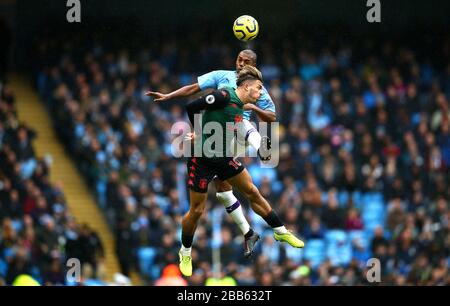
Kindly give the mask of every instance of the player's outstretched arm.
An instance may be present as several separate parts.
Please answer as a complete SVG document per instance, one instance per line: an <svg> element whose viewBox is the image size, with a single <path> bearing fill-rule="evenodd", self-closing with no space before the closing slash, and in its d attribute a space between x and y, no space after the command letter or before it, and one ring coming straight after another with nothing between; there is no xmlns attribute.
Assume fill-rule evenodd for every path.
<svg viewBox="0 0 450 306"><path fill-rule="evenodd" d="M225 107L230 98L229 93L225 90L215 90L209 94L196 100L186 104L186 108L188 115L190 121L193 126L194 124L194 115L199 113L203 110L210 109L217 109Z"/></svg>
<svg viewBox="0 0 450 306"><path fill-rule="evenodd" d="M265 122L275 122L277 118L276 117L276 113L269 110L264 110L253 104L245 104L244 106L244 110L249 110L254 111L261 120Z"/></svg>
<svg viewBox="0 0 450 306"><path fill-rule="evenodd" d="M201 91L201 90L198 83L188 85L178 89L170 93L166 94L155 92L149 91L145 93L146 96L150 96L153 97L155 102L161 102L176 98L185 97L187 97L197 93Z"/></svg>

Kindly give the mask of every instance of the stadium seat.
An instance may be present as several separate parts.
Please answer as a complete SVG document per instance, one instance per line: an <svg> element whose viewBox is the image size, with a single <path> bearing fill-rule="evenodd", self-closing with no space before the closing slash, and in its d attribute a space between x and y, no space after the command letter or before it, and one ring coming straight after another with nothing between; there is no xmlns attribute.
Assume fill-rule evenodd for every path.
<svg viewBox="0 0 450 306"><path fill-rule="evenodd" d="M362 206L362 195L360 191L354 191L352 194L352 198L354 206L359 210L361 210Z"/></svg>
<svg viewBox="0 0 450 306"><path fill-rule="evenodd" d="M349 197L349 193L346 191L342 191L338 193L338 201L341 207L346 206L346 204L348 201Z"/></svg>
<svg viewBox="0 0 450 306"><path fill-rule="evenodd" d="M300 250L286 245L282 245L285 247L286 255L286 257L293 261L294 263L299 264L300 264L302 259L303 259L304 253L304 249L300 249Z"/></svg>
<svg viewBox="0 0 450 306"><path fill-rule="evenodd" d="M325 259L325 242L321 239L313 239L308 241L305 245L304 254L304 258L310 261L313 268L317 268Z"/></svg>
<svg viewBox="0 0 450 306"><path fill-rule="evenodd" d="M347 235L345 231L341 230L328 230L325 235L325 239L327 244L338 243L345 242L347 239Z"/></svg>
<svg viewBox="0 0 450 306"><path fill-rule="evenodd" d="M369 246L370 241L365 231L361 230L351 230L353 231L349 231L348 236L349 241L352 242L355 240L357 240L360 245L365 249L367 249Z"/></svg>
<svg viewBox="0 0 450 306"><path fill-rule="evenodd" d="M5 277L7 272L7 263L5 261L0 258L0 276Z"/></svg>
<svg viewBox="0 0 450 306"><path fill-rule="evenodd" d="M106 204L106 182L102 180L98 180L96 186L96 188L98 200L99 203L102 208L105 208Z"/></svg>
<svg viewBox="0 0 450 306"><path fill-rule="evenodd" d="M150 247L142 247L138 249L138 259L140 271L145 275L151 276L152 272L152 268L154 259L156 255L156 251L154 248Z"/></svg>
<svg viewBox="0 0 450 306"><path fill-rule="evenodd" d="M340 230L331 230L326 232L325 236L326 244L326 254L328 259L330 259L333 265L342 265L340 264L346 265L351 261L352 255L351 243L347 236L347 232Z"/></svg>
<svg viewBox="0 0 450 306"><path fill-rule="evenodd" d="M327 258L330 259L331 263L334 265L348 265L351 261L353 253L352 252L352 247L348 240L345 241L341 243L332 243L327 245L326 252Z"/></svg>

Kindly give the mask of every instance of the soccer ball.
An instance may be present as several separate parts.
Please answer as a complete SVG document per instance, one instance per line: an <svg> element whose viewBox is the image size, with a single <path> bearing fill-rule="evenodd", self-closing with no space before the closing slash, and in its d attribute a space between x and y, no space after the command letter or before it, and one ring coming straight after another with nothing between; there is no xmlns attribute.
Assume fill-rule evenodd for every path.
<svg viewBox="0 0 450 306"><path fill-rule="evenodd" d="M257 36L259 31L259 27L258 23L254 17L248 15L244 15L239 17L234 21L233 30L234 34L239 40L244 41L248 41L253 40Z"/></svg>

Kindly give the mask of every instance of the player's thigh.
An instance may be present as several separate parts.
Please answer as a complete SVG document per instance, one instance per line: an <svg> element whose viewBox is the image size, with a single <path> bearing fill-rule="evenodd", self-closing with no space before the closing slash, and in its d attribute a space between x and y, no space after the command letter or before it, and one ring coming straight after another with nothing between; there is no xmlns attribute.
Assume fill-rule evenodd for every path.
<svg viewBox="0 0 450 306"><path fill-rule="evenodd" d="M232 186L226 181L221 180L218 178L216 178L215 177L214 182L216 189L217 192L225 192L230 191L232 190Z"/></svg>
<svg viewBox="0 0 450 306"><path fill-rule="evenodd" d="M229 184L233 187L237 188L243 193L247 196L254 194L257 191L255 185L254 187L253 181L247 169L244 169L243 171L227 180Z"/></svg>
<svg viewBox="0 0 450 306"><path fill-rule="evenodd" d="M206 203L207 199L207 193L199 192L198 192L191 189L189 190L190 204L190 210L198 213L202 213L205 208Z"/></svg>
<svg viewBox="0 0 450 306"><path fill-rule="evenodd" d="M208 190L208 186L210 182L214 177L214 170L210 167L205 159L199 158L189 158L187 164L187 185L189 189L197 193L204 193L206 194Z"/></svg>

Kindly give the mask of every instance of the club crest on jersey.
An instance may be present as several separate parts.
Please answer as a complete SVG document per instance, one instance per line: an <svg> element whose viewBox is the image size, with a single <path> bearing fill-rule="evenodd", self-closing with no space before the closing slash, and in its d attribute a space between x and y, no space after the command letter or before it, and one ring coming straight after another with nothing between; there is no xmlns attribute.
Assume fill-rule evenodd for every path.
<svg viewBox="0 0 450 306"><path fill-rule="evenodd" d="M213 104L215 101L215 97L212 95L208 95L206 98L206 102L209 104Z"/></svg>
<svg viewBox="0 0 450 306"><path fill-rule="evenodd" d="M199 187L200 189L204 189L206 188L208 183L206 179L200 179L199 183Z"/></svg>

